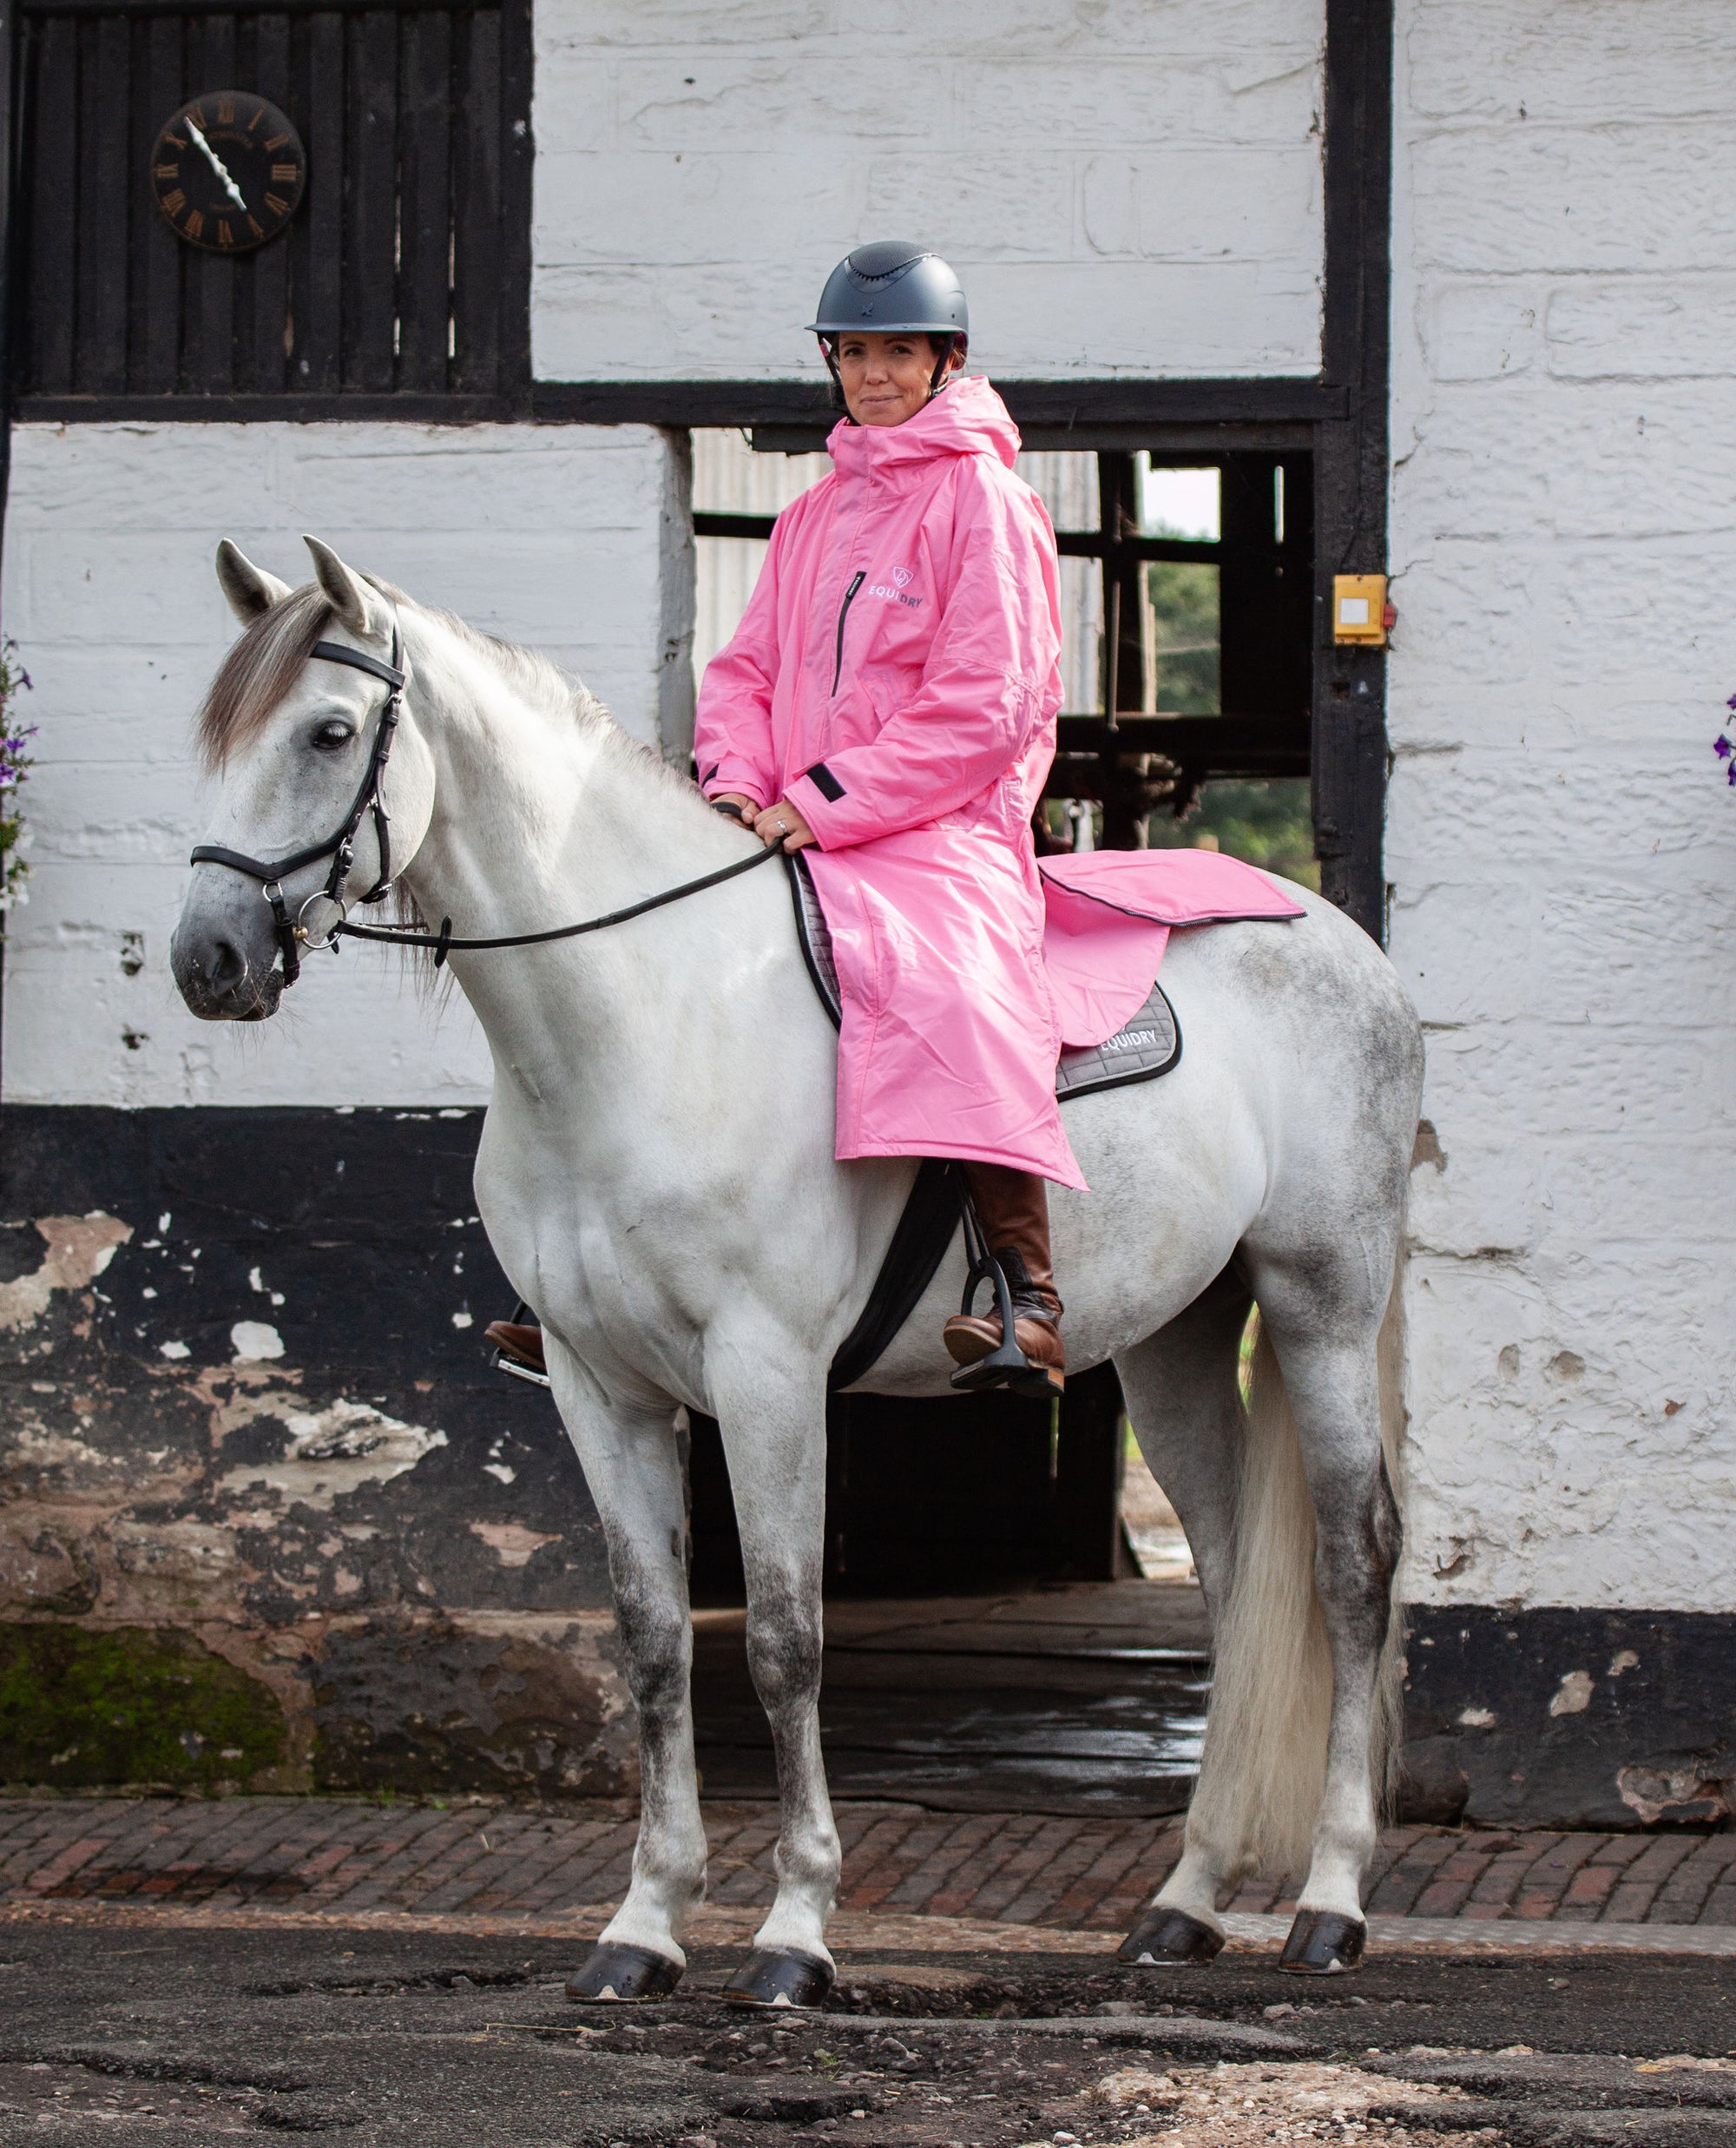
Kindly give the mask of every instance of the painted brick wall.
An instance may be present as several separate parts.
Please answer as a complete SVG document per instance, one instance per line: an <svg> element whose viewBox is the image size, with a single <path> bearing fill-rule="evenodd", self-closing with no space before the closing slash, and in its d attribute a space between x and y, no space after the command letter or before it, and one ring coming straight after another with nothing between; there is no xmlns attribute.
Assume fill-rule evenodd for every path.
<svg viewBox="0 0 1736 2148"><path fill-rule="evenodd" d="M537 10L533 345L538 375L558 379L788 377L812 361L802 334L826 270L848 247L868 238L912 234L944 250L971 293L974 354L992 371L1023 375L1309 373L1318 368L1322 0L883 0L868 10L824 0L560 0Z"/></svg>
<svg viewBox="0 0 1736 2148"><path fill-rule="evenodd" d="M1736 1030L1736 952L1730 928L1736 812L1708 748L1736 680L1736 43L1721 0L1587 1L1401 0L1398 12L1391 554L1399 621L1392 662L1391 946L1429 1023L1428 1133L1414 1178L1408 1293L1413 1602L1736 1608L1736 1425L1726 1294L1736 1250L1736 1155L1722 1128Z"/></svg>
<svg viewBox="0 0 1736 2148"><path fill-rule="evenodd" d="M11 919L6 962L4 1093L9 1102L119 1105L385 1104L457 1108L487 1100L488 1051L461 998L423 1001L388 952L348 946L339 961L312 964L286 1013L265 1036L195 1022L181 1007L167 972L168 943L185 888L187 853L203 827L189 740L192 713L234 629L210 567L216 537L228 532L262 563L297 583L308 577L301 530L319 533L352 561L492 631L539 646L584 678L633 732L683 757L691 737L691 539L686 517L687 445L645 429L327 425L25 425L16 433L5 551L4 615L36 683L27 712L41 728L28 808L34 835L30 902Z"/></svg>

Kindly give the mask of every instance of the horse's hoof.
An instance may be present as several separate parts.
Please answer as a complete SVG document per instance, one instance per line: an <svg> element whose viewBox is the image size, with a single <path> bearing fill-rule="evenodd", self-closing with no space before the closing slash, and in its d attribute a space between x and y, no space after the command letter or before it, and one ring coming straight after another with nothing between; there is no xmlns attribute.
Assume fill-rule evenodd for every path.
<svg viewBox="0 0 1736 2148"><path fill-rule="evenodd" d="M832 1987L836 1974L832 1966L821 1959L795 1949L753 1950L722 1989L721 1998L737 2006L766 2007L812 2007L822 2004Z"/></svg>
<svg viewBox="0 0 1736 2148"><path fill-rule="evenodd" d="M1318 1910L1302 1909L1297 1914L1279 1959L1279 1968L1294 1973L1319 1975L1338 1973L1356 1968L1360 1964L1366 1940L1366 1925L1363 1920Z"/></svg>
<svg viewBox="0 0 1736 2148"><path fill-rule="evenodd" d="M1174 1908L1155 1905L1143 1915L1118 1950L1118 1959L1141 1966L1209 1963L1224 1947L1224 1935L1201 1921Z"/></svg>
<svg viewBox="0 0 1736 2148"><path fill-rule="evenodd" d="M565 1986L565 1997L573 2001L613 2003L659 2000L673 1992L683 1975L682 1967L672 1960L642 1947L616 1943L600 1944Z"/></svg>

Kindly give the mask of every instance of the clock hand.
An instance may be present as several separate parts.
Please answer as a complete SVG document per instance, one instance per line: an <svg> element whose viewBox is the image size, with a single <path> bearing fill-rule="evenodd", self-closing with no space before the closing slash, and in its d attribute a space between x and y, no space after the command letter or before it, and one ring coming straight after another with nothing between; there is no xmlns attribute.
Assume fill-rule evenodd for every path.
<svg viewBox="0 0 1736 2148"><path fill-rule="evenodd" d="M200 128L189 119L185 122L189 132L235 204L245 214L247 210L247 203L226 167L217 155Z"/></svg>

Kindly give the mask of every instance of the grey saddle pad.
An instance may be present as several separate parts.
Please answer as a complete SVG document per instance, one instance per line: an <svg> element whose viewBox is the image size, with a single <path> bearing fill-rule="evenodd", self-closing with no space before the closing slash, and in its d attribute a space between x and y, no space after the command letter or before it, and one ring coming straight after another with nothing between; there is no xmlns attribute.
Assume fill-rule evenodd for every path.
<svg viewBox="0 0 1736 2148"><path fill-rule="evenodd" d="M1112 1087L1157 1077L1170 1071L1181 1059L1182 1040L1175 1014L1161 987L1154 982L1146 1003L1116 1035L1094 1047L1064 1049L1058 1058L1055 1078L1056 1097L1062 1102ZM806 861L796 853L788 860L798 930L804 959L819 997L835 1026L842 1022L842 1008L831 936Z"/></svg>

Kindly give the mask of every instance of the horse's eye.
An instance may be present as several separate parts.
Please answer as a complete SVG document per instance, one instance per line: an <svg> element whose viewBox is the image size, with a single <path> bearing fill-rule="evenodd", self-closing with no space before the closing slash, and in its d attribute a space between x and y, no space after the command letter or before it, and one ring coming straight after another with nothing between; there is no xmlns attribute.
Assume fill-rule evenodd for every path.
<svg viewBox="0 0 1736 2148"><path fill-rule="evenodd" d="M314 734L312 742L316 749L327 752L336 751L346 745L354 735L354 728L345 721L334 719L322 725Z"/></svg>

